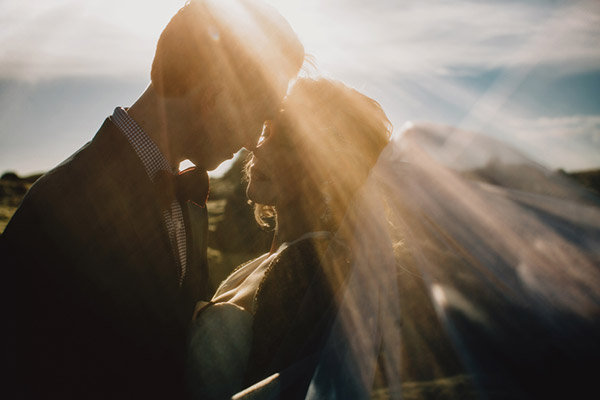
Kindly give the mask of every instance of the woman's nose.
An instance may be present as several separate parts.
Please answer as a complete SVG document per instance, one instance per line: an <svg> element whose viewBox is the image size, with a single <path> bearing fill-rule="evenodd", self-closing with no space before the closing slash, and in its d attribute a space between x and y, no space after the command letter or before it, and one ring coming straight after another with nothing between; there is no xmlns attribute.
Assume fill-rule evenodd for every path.
<svg viewBox="0 0 600 400"><path fill-rule="evenodd" d="M259 140L259 141L251 152L258 158L262 158L263 155L265 151L265 141L263 140Z"/></svg>
<svg viewBox="0 0 600 400"><path fill-rule="evenodd" d="M264 139L265 135L271 134L269 132L265 132L266 129L271 129L268 127L269 121L265 121L259 134L250 136L251 137L246 137L246 139L242 146L250 152L254 152L257 147Z"/></svg>
<svg viewBox="0 0 600 400"><path fill-rule="evenodd" d="M243 146L247 151L252 152L255 150L260 140L260 136L256 136L248 137L243 144Z"/></svg>

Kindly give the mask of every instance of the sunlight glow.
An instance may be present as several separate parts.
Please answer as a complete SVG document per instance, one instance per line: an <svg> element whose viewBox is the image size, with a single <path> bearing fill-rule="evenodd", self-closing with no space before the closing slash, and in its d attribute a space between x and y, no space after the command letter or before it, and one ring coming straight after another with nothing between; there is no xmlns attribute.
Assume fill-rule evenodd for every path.
<svg viewBox="0 0 600 400"><path fill-rule="evenodd" d="M597 95L593 96L593 87L588 91L572 87L574 95L565 94L556 82L595 74L600 64L600 51L589 43L597 43L600 36L600 11L598 2L585 0L573 2L481 2L476 4L471 1L402 3L383 1L346 3L332 0L265 0L279 10L297 32L308 54L313 55L320 72L343 81L380 101L396 127L408 119L456 125L510 142L552 168L575 170L595 168L600 163ZM28 2L8 0L0 3L3 24L0 30L0 78L10 83L30 82L34 91L40 82L94 80L102 79L136 81L147 79L156 41L162 29L185 0L144 1L91 0L83 2L71 0L36 0ZM40 129L28 128L27 117L24 111L12 112L6 107L0 118L9 131L25 132L21 146L36 146L30 137ZM5 168L15 168L13 154L17 147L1 143L7 148L0 156ZM62 154L69 154L83 139L75 144L62 137L59 143ZM0 94L0 103L15 103L14 91L9 88ZM31 160L33 170L44 170L54 164ZM530 80L538 92L527 93ZM31 101L36 105L45 102L36 98ZM78 100L66 98L60 101L71 103ZM91 121L85 128L93 129Z"/></svg>
<svg viewBox="0 0 600 400"><path fill-rule="evenodd" d="M437 284L432 284L431 289L432 296L434 300L439 306L439 307L444 308L448 305L448 302L444 291L441 286Z"/></svg>
<svg viewBox="0 0 600 400"><path fill-rule="evenodd" d="M261 148L266 156L253 155L254 183L277 193L264 204L277 208L278 223L295 221L295 227L329 235L348 248L362 244L357 238L372 238L358 263L359 250L332 260L322 274L334 289L348 278L349 296L343 298L340 322L359 361L367 366L361 380L374 381L374 358L396 355L372 352L384 335L402 334L402 346L393 347L411 362L409 348L414 345L417 363L453 364L454 352L463 361L483 353L475 341L460 343L461 338L493 341L508 332L516 342L530 334L526 319L548 319L560 334L560 312L587 322L599 320L600 284L598 240L600 221L597 196L553 168L597 168L600 164L600 102L584 82L600 86L600 8L596 1L554 2L474 2L469 0L420 2L316 0L264 0L274 6L296 31L308 55L314 56L317 75L328 76L358 90L332 92L292 85L282 110L273 118L273 133L251 148ZM127 95L112 89L133 81L147 83L157 40L164 26L186 1L100 0L35 0L27 2L13 0L0 3L0 14L6 27L0 31L0 124L5 131L0 148L0 161L17 152L43 157L88 139L113 105ZM216 0L228 24L208 27L209 40L193 41L207 36L188 34L201 26L192 19L175 47L211 48L199 71L186 65L176 73L212 78L208 85L195 85L184 79L184 87L210 98L214 77L217 95L205 102L184 111L202 122L190 133L209 132L215 137L186 136L193 147L215 150L184 154L221 179L239 159L242 151L213 168L247 142L278 109L286 85L298 70L279 68L285 63L269 52L272 31L248 18L248 10L229 7L234 0ZM402 131L393 138L398 163L386 170L378 170L381 149L389 149L390 121ZM365 205L359 202L364 188L391 201ZM402 243L392 263L378 262L391 252L390 240ZM62 127L72 116L85 118L89 125ZM388 294L405 285L401 303ZM428 380L439 371L427 365L421 369ZM395 222L382 212L382 203L397 214ZM218 45L231 42L240 44L231 53ZM233 197L220 200L229 216ZM437 353L427 346L442 348L447 340L450 351ZM244 59L245 51L260 58L255 64ZM118 82L109 91L99 78ZM179 164L180 171L195 165L187 159ZM44 160L45 165L34 169L47 169L59 160ZM378 324L390 328L379 333ZM355 268L349 278L345 268ZM240 34L230 41L231 31Z"/></svg>
<svg viewBox="0 0 600 400"><path fill-rule="evenodd" d="M221 163L218 167L213 170L209 171L208 173L211 178L219 178L226 174L235 163L240 156L240 155L242 151L238 151L234 156L234 157Z"/></svg>
<svg viewBox="0 0 600 400"><path fill-rule="evenodd" d="M179 164L179 166L178 170L181 171L182 171L191 167L195 167L195 164L194 164L189 160L186 159Z"/></svg>

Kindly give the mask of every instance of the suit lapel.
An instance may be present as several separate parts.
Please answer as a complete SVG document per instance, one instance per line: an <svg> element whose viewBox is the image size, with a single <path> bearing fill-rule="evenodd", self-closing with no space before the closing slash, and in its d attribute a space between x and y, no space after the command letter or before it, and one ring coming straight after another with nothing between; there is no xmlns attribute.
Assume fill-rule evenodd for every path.
<svg viewBox="0 0 600 400"><path fill-rule="evenodd" d="M158 202L155 190L140 161L128 141L113 123L107 120L94 140L97 147L97 156L116 160L106 164L105 176L112 181L111 186L122 189L120 194L111 196L117 202L116 206L122 211L118 213L122 219L121 225L124 231L129 233L127 247L131 253L139 253L140 258L145 258L147 265L141 267L153 269L147 272L153 274L161 280L165 278L172 284L177 282L177 273L178 269L170 243L168 234Z"/></svg>
<svg viewBox="0 0 600 400"><path fill-rule="evenodd" d="M206 207L201 207L191 201L187 201L182 207L186 228L187 260L188 272L186 282L186 287L196 299L201 299L208 300L212 295L212 289L209 282L207 257L208 221L208 216Z"/></svg>
<svg viewBox="0 0 600 400"><path fill-rule="evenodd" d="M187 262L187 273L182 288L179 288L179 270L153 184L147 175L137 155L125 137L111 121L107 120L92 143L96 160L113 160L105 165L104 177L108 181L107 190L121 190L120 196L108 196L109 201L114 201L113 207L120 211L114 213L119 216L123 232L127 232L122 239L127 241L125 252L135 254L140 263L134 267L142 269L137 274L141 276L148 274L152 283L148 290L154 287L158 290L183 295L183 302L189 305L200 299L210 299L213 291L209 282L207 260L208 217L206 207L202 207L190 202L181 205L186 227ZM100 209L105 206L99 204Z"/></svg>

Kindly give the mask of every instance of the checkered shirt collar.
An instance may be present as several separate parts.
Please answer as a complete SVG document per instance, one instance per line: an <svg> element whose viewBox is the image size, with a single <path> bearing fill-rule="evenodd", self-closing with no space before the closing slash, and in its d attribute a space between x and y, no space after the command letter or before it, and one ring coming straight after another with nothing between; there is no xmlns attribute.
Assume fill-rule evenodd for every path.
<svg viewBox="0 0 600 400"><path fill-rule="evenodd" d="M150 179L154 181L158 171L165 170L174 173L166 159L157 146L128 113L123 107L116 107L111 118L111 119L124 134L140 159Z"/></svg>

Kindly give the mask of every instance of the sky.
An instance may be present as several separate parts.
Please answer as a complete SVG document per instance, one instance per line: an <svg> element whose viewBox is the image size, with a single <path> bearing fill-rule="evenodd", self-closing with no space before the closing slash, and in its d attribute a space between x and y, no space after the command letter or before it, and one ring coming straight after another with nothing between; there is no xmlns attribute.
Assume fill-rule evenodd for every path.
<svg viewBox="0 0 600 400"><path fill-rule="evenodd" d="M349 84L379 101L397 129L407 121L443 124L488 135L511 144L547 168L572 171L600 168L600 1L426 0L268 0L288 19L323 74ZM155 45L160 33L172 15L184 4L184 0L28 0L0 0L0 172L11 170L23 175L50 169L90 140L102 123L116 106L130 106L146 87Z"/></svg>

